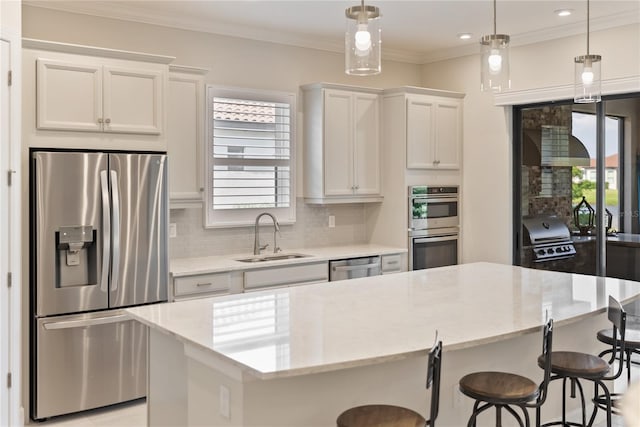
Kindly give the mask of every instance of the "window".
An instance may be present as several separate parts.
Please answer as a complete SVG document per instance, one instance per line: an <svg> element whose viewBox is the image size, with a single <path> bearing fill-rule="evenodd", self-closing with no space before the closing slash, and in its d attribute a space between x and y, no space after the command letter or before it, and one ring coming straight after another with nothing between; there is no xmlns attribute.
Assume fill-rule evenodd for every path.
<svg viewBox="0 0 640 427"><path fill-rule="evenodd" d="M282 223L295 223L294 160L295 132L295 94L289 93L209 86L207 90L207 107L208 129L206 167L207 173L206 204L206 227L222 227L251 225L260 212L270 212Z"/></svg>

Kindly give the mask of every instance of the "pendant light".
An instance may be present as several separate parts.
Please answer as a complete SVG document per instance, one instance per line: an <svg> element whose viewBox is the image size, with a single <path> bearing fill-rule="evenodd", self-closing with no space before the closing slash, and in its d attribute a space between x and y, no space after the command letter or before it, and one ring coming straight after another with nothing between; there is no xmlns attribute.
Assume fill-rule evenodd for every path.
<svg viewBox="0 0 640 427"><path fill-rule="evenodd" d="M483 36L480 41L481 47L481 91L494 91L498 92L510 88L511 84L509 73L509 47L510 35L496 34L496 0L493 0L493 34Z"/></svg>
<svg viewBox="0 0 640 427"><path fill-rule="evenodd" d="M586 55L578 56L574 58L575 69L574 98L574 103L595 103L601 101L601 56L590 54L589 49L589 0L587 0L587 46Z"/></svg>
<svg viewBox="0 0 640 427"><path fill-rule="evenodd" d="M345 13L347 20L345 36L345 73L351 75L373 75L381 73L381 41L380 12L378 7L372 6L365 6L364 0L362 0L361 5L351 7L346 9Z"/></svg>

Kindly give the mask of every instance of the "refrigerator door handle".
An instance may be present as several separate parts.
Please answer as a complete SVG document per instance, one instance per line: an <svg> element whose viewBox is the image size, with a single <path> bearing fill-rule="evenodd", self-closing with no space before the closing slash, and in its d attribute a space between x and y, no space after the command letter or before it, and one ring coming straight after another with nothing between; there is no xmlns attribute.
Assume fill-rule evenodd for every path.
<svg viewBox="0 0 640 427"><path fill-rule="evenodd" d="M93 326L107 324L116 323L133 319L128 314L118 314L120 315L102 317L89 319L82 319L56 322L54 321L47 323L43 323L43 328L46 330L56 330L76 328Z"/></svg>
<svg viewBox="0 0 640 427"><path fill-rule="evenodd" d="M112 213L113 241L113 260L112 265L111 288L112 291L117 290L118 284L120 261L120 199L118 185L118 176L116 171L111 170L110 174L111 178Z"/></svg>
<svg viewBox="0 0 640 427"><path fill-rule="evenodd" d="M100 287L103 292L108 292L108 276L110 261L111 244L110 209L108 182L107 171L103 169L100 173L102 198L102 237L103 241L102 256L102 270L101 274Z"/></svg>

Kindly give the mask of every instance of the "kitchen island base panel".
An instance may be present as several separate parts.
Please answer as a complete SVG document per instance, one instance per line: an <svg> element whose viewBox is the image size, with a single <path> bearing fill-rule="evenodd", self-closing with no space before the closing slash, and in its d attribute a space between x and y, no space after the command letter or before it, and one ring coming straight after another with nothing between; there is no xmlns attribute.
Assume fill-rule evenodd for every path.
<svg viewBox="0 0 640 427"><path fill-rule="evenodd" d="M424 377L427 364L426 354L392 361L319 373L268 379L256 378L232 363L190 344L185 344L169 335L150 329L148 418L150 426L182 425L187 426L234 426L323 427L335 426L336 416L347 408L367 403L385 403L405 406L427 416L429 393L425 390ZM507 339L464 349L446 351L446 336L441 337L445 346L443 355L440 412L437 423L443 427L457 427L465 425L472 410L473 401L463 396L458 390L458 380L465 374L481 370L497 370L518 373L538 382L542 380L542 370L537 367L536 360L541 350L541 334L539 330ZM570 323L555 326L553 350L577 350L596 354L604 348L595 338L596 331L609 326L605 313ZM550 384L548 399L542 409L543 421L556 420L561 412L561 384ZM478 427L494 425L494 421L490 415L479 418ZM616 382L613 387L616 392L624 391L627 382ZM221 398L221 389L225 389L229 397L226 403ZM578 407L573 399L569 399L570 410ZM505 427L509 426L513 420L505 418ZM593 391L587 386L584 391L588 395Z"/></svg>

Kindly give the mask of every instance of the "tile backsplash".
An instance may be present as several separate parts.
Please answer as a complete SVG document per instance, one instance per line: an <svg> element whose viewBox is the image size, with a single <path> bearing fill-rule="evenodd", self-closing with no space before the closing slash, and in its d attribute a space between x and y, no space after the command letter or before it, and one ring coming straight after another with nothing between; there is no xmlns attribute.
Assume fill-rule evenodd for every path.
<svg viewBox="0 0 640 427"><path fill-rule="evenodd" d="M346 204L321 206L305 204L300 197L297 201L296 216L296 223L291 225L281 225L281 234L278 238L278 246L284 251L303 248L366 243L368 238L366 233L364 204ZM242 253L249 254L253 253L254 227L243 227L208 229L203 228L203 209L178 209L170 211L170 222L176 224L178 236L169 239L170 255L171 259ZM262 244L269 243L266 253L273 251L273 228L270 221L264 219L260 231L260 240ZM329 228L329 215L335 215L335 227Z"/></svg>

